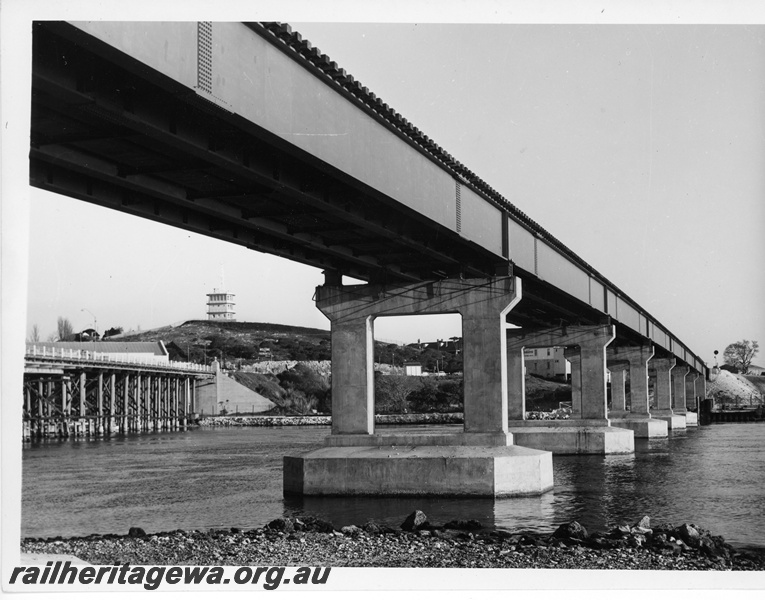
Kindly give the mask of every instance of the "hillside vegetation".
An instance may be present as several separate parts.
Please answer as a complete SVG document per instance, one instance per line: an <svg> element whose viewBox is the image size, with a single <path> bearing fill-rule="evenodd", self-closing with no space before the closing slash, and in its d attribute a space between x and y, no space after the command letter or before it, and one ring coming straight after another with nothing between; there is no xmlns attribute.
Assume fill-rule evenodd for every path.
<svg viewBox="0 0 765 600"><path fill-rule="evenodd" d="M721 401L732 402L738 402L741 404L759 403L765 390L765 377L759 376L750 376L732 373L725 370L721 370L715 381L707 383L707 396L715 398Z"/></svg>
<svg viewBox="0 0 765 600"><path fill-rule="evenodd" d="M250 322L223 322L203 320L191 320L178 325L162 327L142 332L133 332L110 338L126 341L164 341L173 360L208 363L215 357L227 368L237 368L264 360L277 361L323 361L331 359L330 332L326 330L277 324ZM379 342L375 342L375 362L393 364L400 367L406 362L420 362L424 371L440 370L449 373L461 372L462 366L461 356L451 352Z"/></svg>
<svg viewBox="0 0 765 600"><path fill-rule="evenodd" d="M250 322L217 322L205 320L191 320L174 327L170 326L118 336L121 341L164 341L172 359L201 363L216 358L224 362L248 363L264 357L274 360L326 360L330 358L329 331L318 329L277 324Z"/></svg>

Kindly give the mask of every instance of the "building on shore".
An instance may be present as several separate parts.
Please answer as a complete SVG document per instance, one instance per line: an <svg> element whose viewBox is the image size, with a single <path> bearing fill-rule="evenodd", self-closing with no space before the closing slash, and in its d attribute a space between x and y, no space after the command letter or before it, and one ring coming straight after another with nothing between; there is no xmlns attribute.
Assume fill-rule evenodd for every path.
<svg viewBox="0 0 765 600"><path fill-rule="evenodd" d="M551 348L530 348L524 350L524 361L527 373L548 379L558 378L565 379L570 371L569 364L564 355L564 348L560 347L553 347Z"/></svg>
<svg viewBox="0 0 765 600"><path fill-rule="evenodd" d="M236 320L234 309L235 304L233 300L235 295L215 288L212 292L207 294L208 299L207 304L207 310L208 320L233 322Z"/></svg>

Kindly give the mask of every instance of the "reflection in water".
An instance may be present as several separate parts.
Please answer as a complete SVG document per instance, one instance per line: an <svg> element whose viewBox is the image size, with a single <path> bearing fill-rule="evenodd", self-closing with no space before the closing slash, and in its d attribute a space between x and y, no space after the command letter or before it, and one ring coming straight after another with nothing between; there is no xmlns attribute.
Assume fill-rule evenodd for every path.
<svg viewBox="0 0 765 600"><path fill-rule="evenodd" d="M318 498L282 497L282 457L306 452L321 446L329 428L233 429L118 436L107 440L51 442L23 446L22 535L31 537L68 536L95 533L125 533L133 525L154 532L178 529L257 528L282 515L314 515L338 525L361 524L370 519L396 527L415 509L423 510L431 522L442 524L452 519L477 519L486 526L515 531L522 530L548 532L566 521L577 520L590 530L602 530L624 522L633 523L646 514L655 522L695 523L725 537L732 544L765 546L765 520L762 509L765 504L765 461L761 460L765 428L760 424L721 424L672 433L667 440L636 440L635 455L553 457L555 489L541 496L498 499L434 498Z"/></svg>
<svg viewBox="0 0 765 600"><path fill-rule="evenodd" d="M386 497L382 498L368 497L355 498L349 497L309 497L291 496L284 499L285 515L311 515L325 519L338 526L350 524L362 524L370 520L397 528L413 510L421 510L429 517L430 522L442 524L450 520L463 519L477 519L486 527L495 527L495 501L491 499L400 497Z"/></svg>

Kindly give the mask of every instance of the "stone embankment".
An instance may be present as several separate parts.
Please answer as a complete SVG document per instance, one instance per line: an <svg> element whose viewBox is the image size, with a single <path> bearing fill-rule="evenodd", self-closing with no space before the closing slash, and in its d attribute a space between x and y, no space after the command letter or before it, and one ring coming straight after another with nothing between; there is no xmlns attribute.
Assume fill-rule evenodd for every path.
<svg viewBox="0 0 765 600"><path fill-rule="evenodd" d="M250 530L175 531L148 535L139 528L131 528L128 535L95 535L81 538L25 539L20 546L23 553L71 554L91 564L105 565L128 562L133 565L258 565L354 567L406 567L564 569L707 570L765 570L765 556L737 551L720 537L692 524L652 526L647 516L635 524L618 526L605 533L589 533L577 522L564 524L551 534L514 533L483 528L476 520L453 521L442 525L431 524L421 511L415 511L397 530L371 522L337 528L330 523L314 518L279 518L262 528Z"/></svg>
<svg viewBox="0 0 765 600"><path fill-rule="evenodd" d="M327 415L303 415L301 416L216 416L200 418L197 422L198 426L207 427L268 427L322 425L331 425L331 417ZM425 424L434 425L463 423L463 413L429 413L425 414L411 414L375 415L375 424L400 424L408 425Z"/></svg>

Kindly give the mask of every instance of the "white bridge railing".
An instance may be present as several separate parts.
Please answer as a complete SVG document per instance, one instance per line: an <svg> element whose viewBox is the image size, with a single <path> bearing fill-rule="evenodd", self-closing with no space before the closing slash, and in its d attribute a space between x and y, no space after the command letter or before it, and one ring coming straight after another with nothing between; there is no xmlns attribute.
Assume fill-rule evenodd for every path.
<svg viewBox="0 0 765 600"><path fill-rule="evenodd" d="M61 348L59 349L33 345L27 346L25 358L59 359L68 361L101 362L113 364L121 364L139 366L152 366L186 371L213 372L212 367L195 363L163 360L159 357L151 358L147 356L116 356L112 353L103 353Z"/></svg>

